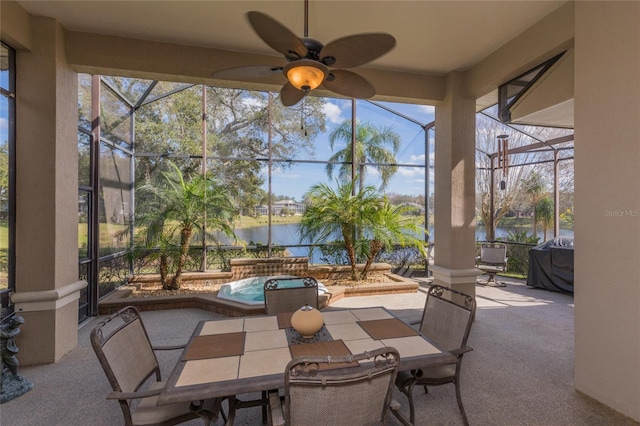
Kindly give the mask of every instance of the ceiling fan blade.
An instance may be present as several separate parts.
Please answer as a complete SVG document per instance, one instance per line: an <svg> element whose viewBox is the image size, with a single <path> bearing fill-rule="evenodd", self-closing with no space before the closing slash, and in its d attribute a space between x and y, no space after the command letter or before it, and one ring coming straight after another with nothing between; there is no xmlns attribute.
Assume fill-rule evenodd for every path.
<svg viewBox="0 0 640 426"><path fill-rule="evenodd" d="M293 86L290 82L287 82L282 88L280 93L280 97L281 101L284 106L292 106L296 104L306 96L308 92L303 91L299 90Z"/></svg>
<svg viewBox="0 0 640 426"><path fill-rule="evenodd" d="M385 33L365 33L344 37L333 41L327 44L321 51L319 56L322 61L325 57L331 57L335 58L335 63L330 67L337 68L351 68L365 64L374 60L388 52L395 46L396 42L394 37Z"/></svg>
<svg viewBox="0 0 640 426"><path fill-rule="evenodd" d="M282 24L265 14L251 10L247 15L249 21L254 30L263 41L272 48L289 58L297 56L297 58L304 58L307 54L308 50L302 40Z"/></svg>
<svg viewBox="0 0 640 426"><path fill-rule="evenodd" d="M367 99L373 97L375 94L375 90L371 84L364 78L350 71L344 70L332 70L330 74L334 76L333 81L328 78L322 83L323 87L340 95L352 98Z"/></svg>
<svg viewBox="0 0 640 426"><path fill-rule="evenodd" d="M266 65L263 66L258 65L254 66L249 66L233 68L214 72L211 74L214 78L235 80L236 79L246 79L266 77L276 74L282 73L282 67Z"/></svg>

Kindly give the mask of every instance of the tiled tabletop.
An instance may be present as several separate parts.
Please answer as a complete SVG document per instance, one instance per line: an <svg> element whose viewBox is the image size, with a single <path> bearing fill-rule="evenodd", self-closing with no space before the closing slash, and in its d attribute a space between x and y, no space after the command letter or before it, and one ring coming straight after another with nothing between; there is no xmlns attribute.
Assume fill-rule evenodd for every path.
<svg viewBox="0 0 640 426"><path fill-rule="evenodd" d="M193 400L200 396L208 398L278 388L284 386L284 373L286 365L292 358L285 330L279 328L277 316L268 316L237 318L200 322L192 337L228 334L237 337L238 333L244 333L244 352L240 355L224 356L219 350L213 351L215 357L204 359L189 359L183 356L169 378L166 390L160 399L160 403L166 403ZM342 340L351 353L355 354L385 346L393 346L399 351L401 359L401 369L408 369L431 365L439 365L455 361L453 355L443 352L419 334L413 336L378 339L372 338L358 323L362 321L385 320L399 321L383 307L323 312L325 326L332 340ZM185 350L185 355L189 350L189 345Z"/></svg>

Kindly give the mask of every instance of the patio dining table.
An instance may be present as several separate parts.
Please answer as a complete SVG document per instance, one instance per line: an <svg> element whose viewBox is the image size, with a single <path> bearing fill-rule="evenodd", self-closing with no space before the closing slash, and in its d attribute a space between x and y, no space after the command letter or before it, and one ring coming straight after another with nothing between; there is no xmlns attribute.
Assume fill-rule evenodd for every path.
<svg viewBox="0 0 640 426"><path fill-rule="evenodd" d="M295 357L306 355L330 356L341 356L358 353L390 345L397 349L400 355L400 370L408 370L456 363L456 357L431 341L383 307L323 311L324 326L313 338L307 339L301 337L291 326L290 319L293 313L202 321L198 323L176 366L169 377L164 391L159 398L159 404L167 404L265 391L284 387L284 374L287 363Z"/></svg>

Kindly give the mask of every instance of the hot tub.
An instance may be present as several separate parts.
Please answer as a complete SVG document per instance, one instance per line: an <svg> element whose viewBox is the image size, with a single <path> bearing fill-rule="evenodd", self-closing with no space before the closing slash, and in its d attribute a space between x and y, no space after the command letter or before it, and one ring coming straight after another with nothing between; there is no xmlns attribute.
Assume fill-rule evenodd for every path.
<svg viewBox="0 0 640 426"><path fill-rule="evenodd" d="M295 278L301 278L298 280L289 280L280 282L280 286L285 287L294 287L303 286L303 277L298 277L286 275L280 276L262 276L247 278L227 283L222 285L217 295L218 298L252 306L259 305L264 305L264 285L267 280L272 279ZM320 295L327 292L327 288L322 283L318 282L318 294Z"/></svg>

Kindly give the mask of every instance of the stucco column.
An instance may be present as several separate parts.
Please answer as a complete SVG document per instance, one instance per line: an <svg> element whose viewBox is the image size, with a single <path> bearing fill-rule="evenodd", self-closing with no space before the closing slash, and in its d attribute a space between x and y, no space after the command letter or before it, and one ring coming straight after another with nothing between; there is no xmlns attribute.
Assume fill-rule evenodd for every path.
<svg viewBox="0 0 640 426"><path fill-rule="evenodd" d="M464 82L462 73L452 73L446 77L445 96L443 102L436 106L435 173L434 231L435 233L434 264L430 267L436 283L460 290L468 294L475 295L475 283L480 271L475 268L475 99L464 97Z"/></svg>
<svg viewBox="0 0 640 426"><path fill-rule="evenodd" d="M574 364L576 389L640 422L640 106L640 2L575 2L575 212L575 357Z"/></svg>
<svg viewBox="0 0 640 426"><path fill-rule="evenodd" d="M79 290L87 284L78 280L77 249L78 245L77 182L77 74L67 66L64 51L64 30L55 20L48 18L30 17L32 48L17 50L16 124L17 190L16 258L16 292L12 297L17 314L25 318L18 341L20 362L24 365L55 362L77 345L78 311Z"/></svg>

